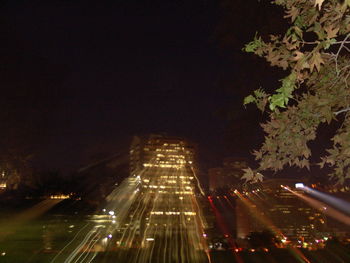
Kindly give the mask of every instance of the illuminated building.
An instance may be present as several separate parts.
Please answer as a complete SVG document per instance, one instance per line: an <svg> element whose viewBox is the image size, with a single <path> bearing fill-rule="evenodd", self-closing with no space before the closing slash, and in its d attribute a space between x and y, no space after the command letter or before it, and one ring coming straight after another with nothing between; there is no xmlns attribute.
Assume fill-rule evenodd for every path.
<svg viewBox="0 0 350 263"><path fill-rule="evenodd" d="M195 227L191 223L195 221L194 215L197 216L196 208L193 203L193 196L198 194L198 182L195 176L195 170L194 161L195 153L194 146L183 139L175 137L167 137L159 135L151 135L146 137L135 137L132 143L130 151L130 171L132 176L140 176L142 193L150 194L156 199L149 202L150 210L147 214L147 218L154 217L151 221L155 224L164 225L171 223L175 228L179 227L178 223L182 220L174 220L174 218L183 219L188 222L187 227Z"/></svg>
<svg viewBox="0 0 350 263"><path fill-rule="evenodd" d="M159 135L151 135L141 137L134 137L130 149L130 176L128 180L128 187L135 190L129 194L129 200L134 199L119 228L120 234L116 243L122 248L140 247L144 248L137 256L145 258L152 258L151 251L155 248L166 251L175 260L180 260L179 255L183 253L187 254L185 262L203 262L198 259L204 256L204 229L206 225L203 219L199 202L201 190L196 174L195 159L195 146L182 138Z"/></svg>
<svg viewBox="0 0 350 263"><path fill-rule="evenodd" d="M131 175L137 174L144 171L147 174L152 174L151 170L155 169L155 171L173 171L165 169L185 169L187 174L191 175L194 164L195 149L193 144L191 144L185 140L177 137L167 137L160 135L152 135L145 137L141 137L135 136L130 149L130 169ZM152 168L146 170L143 168Z"/></svg>
<svg viewBox="0 0 350 263"><path fill-rule="evenodd" d="M278 229L289 240L310 240L322 235L327 231L326 218L321 209L315 209L303 201L290 191L286 190L286 186L292 188L294 192L301 193L302 191L295 187L296 180L284 179L267 180L257 186L254 190L246 191L244 197L251 203L251 208L239 199L237 201L237 213L240 217L237 221L237 228L241 238L242 237L252 231L260 231L267 228L272 229ZM266 221L260 220L264 217L269 219L269 225L266 224ZM249 227L247 227L247 222L250 222ZM241 218L247 218L244 220Z"/></svg>
<svg viewBox="0 0 350 263"><path fill-rule="evenodd" d="M315 210L296 196L280 186L281 181L279 180L276 182L272 181L272 182L267 181L264 185L264 193L265 193L271 196L271 205L268 209L267 213L276 226L278 227L285 236L296 239L299 238L305 239L314 236L315 232L321 230L317 221L323 221L322 216L319 212ZM293 183L287 185L293 186ZM300 190L296 189L294 190L298 191Z"/></svg>

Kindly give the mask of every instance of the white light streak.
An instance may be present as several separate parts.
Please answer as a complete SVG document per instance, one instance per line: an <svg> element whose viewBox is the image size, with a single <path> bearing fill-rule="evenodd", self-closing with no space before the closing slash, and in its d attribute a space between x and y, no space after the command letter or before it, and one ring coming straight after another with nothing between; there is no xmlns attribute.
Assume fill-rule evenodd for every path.
<svg viewBox="0 0 350 263"><path fill-rule="evenodd" d="M295 186L295 188L304 188L304 184L302 183L296 183Z"/></svg>

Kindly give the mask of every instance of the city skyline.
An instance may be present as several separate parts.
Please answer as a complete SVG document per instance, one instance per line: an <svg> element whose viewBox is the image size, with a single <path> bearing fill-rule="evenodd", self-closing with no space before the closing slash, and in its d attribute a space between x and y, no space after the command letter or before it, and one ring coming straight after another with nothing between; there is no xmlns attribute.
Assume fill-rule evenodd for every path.
<svg viewBox="0 0 350 263"><path fill-rule="evenodd" d="M350 0L186 0L119 1L113 0L2 0L0 7L0 261L20 263L90 263L97 262L154 263L259 263L274 262L297 263L350 262Z"/></svg>

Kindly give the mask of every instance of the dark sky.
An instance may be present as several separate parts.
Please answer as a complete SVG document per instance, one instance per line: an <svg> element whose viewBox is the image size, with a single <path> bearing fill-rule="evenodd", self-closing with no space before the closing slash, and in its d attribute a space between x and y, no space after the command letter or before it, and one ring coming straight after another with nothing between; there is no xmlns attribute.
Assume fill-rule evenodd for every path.
<svg viewBox="0 0 350 263"><path fill-rule="evenodd" d="M1 142L4 146L17 148L33 153L35 162L44 167L60 167L64 169L74 169L94 158L125 150L132 135L156 132L165 132L171 135L184 136L198 143L202 160L209 166L216 165L224 156L248 156L250 148L258 143L262 133L257 130L261 116L255 109L243 110L242 99L252 90L275 79L275 73L267 72L265 64L252 56L241 52L242 45L254 36L255 31L274 28L266 17L276 16L266 5L257 1L209 1L203 0L189 1L117 1L59 0L37 1L2 1L0 16L1 21L0 82L2 93L0 100L3 109L0 115L2 125Z"/></svg>

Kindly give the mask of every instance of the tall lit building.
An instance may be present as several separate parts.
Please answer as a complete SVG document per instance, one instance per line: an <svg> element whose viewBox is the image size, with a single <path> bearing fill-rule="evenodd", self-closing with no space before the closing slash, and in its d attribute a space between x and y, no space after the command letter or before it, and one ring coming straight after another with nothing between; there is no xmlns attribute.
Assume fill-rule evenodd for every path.
<svg viewBox="0 0 350 263"><path fill-rule="evenodd" d="M152 174L152 170L156 170L169 172L173 172L173 169L179 170L184 169L187 174L192 174L194 168L195 146L182 138L157 135L150 135L142 137L135 136L132 142L130 150L130 169L131 175L137 174L141 172L145 174Z"/></svg>
<svg viewBox="0 0 350 263"><path fill-rule="evenodd" d="M182 138L159 135L151 135L140 137L134 137L130 149L130 172L129 183L135 185L135 191L130 196L136 196L132 205L120 228L121 235L117 243L122 247L142 247L137 257L156 261L154 251L164 252L165 262L203 262L205 247L205 230L206 224L203 219L199 203L201 188L196 176L195 157L195 146Z"/></svg>

